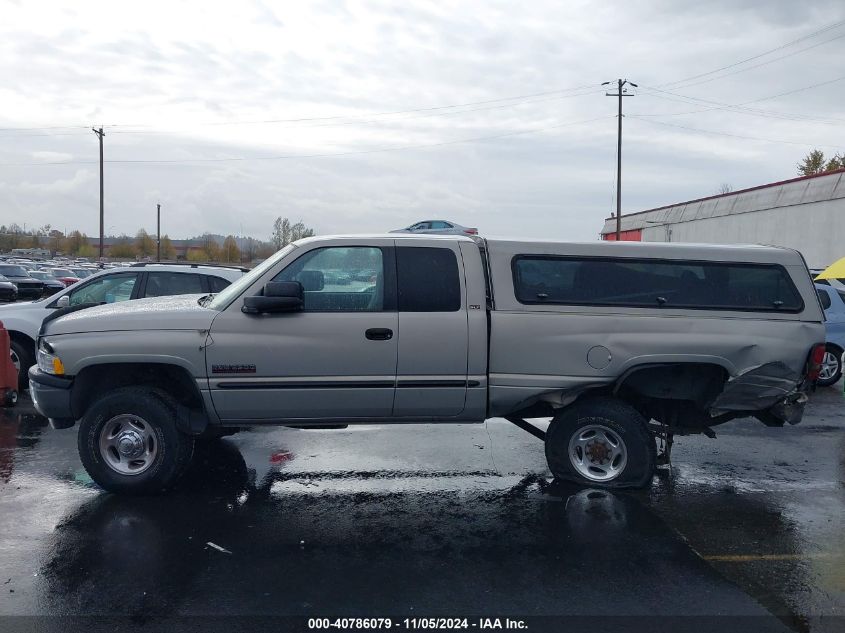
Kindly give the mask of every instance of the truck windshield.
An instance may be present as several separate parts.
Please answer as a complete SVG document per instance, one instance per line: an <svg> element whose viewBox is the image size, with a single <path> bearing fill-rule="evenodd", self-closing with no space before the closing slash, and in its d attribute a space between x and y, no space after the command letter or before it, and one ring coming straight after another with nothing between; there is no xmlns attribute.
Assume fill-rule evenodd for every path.
<svg viewBox="0 0 845 633"><path fill-rule="evenodd" d="M200 303L204 307L215 310L222 310L241 294L268 270L295 248L294 244L289 244L257 266L251 271L230 285L219 293L213 295L210 301Z"/></svg>

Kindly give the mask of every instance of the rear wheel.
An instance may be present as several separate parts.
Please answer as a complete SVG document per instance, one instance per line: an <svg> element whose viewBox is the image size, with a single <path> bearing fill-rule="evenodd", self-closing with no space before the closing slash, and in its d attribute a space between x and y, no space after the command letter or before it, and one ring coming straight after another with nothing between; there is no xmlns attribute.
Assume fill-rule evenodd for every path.
<svg viewBox="0 0 845 633"><path fill-rule="evenodd" d="M175 405L167 393L155 389L130 387L117 389L102 396L86 412L79 426L78 447L83 465L93 480L103 488L111 492L134 494L149 494L161 492L172 487L189 465L194 447L194 438L179 431L176 424Z"/></svg>
<svg viewBox="0 0 845 633"><path fill-rule="evenodd" d="M34 363L34 353L33 346L14 339L10 340L10 357L18 373L18 391L28 388L28 370Z"/></svg>
<svg viewBox="0 0 845 633"><path fill-rule="evenodd" d="M655 440L647 429L646 420L632 407L622 402L608 398L586 400L572 406L555 416L546 434L546 455L549 466L555 477L597 487L614 488L637 488L646 486L651 479L655 468L656 456Z"/></svg>
<svg viewBox="0 0 845 633"><path fill-rule="evenodd" d="M834 385L842 377L843 369L842 358L843 354L842 350L833 345L827 344L817 384L824 387Z"/></svg>

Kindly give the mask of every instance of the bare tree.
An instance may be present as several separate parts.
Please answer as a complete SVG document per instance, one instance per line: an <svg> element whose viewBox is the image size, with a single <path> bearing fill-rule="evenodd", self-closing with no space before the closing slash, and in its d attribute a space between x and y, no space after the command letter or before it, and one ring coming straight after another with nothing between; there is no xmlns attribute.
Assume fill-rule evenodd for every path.
<svg viewBox="0 0 845 633"><path fill-rule="evenodd" d="M315 235L314 229L305 226L303 222L299 221L292 225L289 219L280 216L274 221L272 237L271 239L276 250L279 250L288 244L303 238Z"/></svg>

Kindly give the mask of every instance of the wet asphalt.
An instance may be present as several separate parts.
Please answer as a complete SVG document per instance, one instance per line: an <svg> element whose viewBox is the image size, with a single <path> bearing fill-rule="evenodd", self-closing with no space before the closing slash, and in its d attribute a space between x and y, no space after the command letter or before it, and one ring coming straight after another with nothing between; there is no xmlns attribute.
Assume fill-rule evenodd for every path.
<svg viewBox="0 0 845 633"><path fill-rule="evenodd" d="M199 446L193 466L178 489L165 497L129 498L106 494L91 482L77 458L75 430L54 431L24 399L16 409L0 409L0 630L92 630L105 623L108 630L246 629L307 631L307 617L470 617L471 627L483 617L528 617L529 630L662 630L757 631L844 631L845 621L845 403L841 384L815 393L802 424L775 430L749 419L716 427L718 438L678 437L671 468L663 468L646 491L609 493L551 481L540 441L501 419L481 425L412 425L351 427L344 430L257 429Z"/></svg>

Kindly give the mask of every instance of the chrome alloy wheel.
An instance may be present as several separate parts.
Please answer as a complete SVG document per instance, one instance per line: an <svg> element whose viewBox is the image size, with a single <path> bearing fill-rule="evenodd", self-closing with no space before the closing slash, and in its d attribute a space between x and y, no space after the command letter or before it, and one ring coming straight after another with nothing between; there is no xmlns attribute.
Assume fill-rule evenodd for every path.
<svg viewBox="0 0 845 633"><path fill-rule="evenodd" d="M839 361L835 355L829 351L826 351L823 358L819 375L819 380L830 380L837 372L839 368Z"/></svg>
<svg viewBox="0 0 845 633"><path fill-rule="evenodd" d="M143 473L153 464L158 453L158 441L155 433L150 424L138 416L129 414L121 414L110 419L104 424L100 433L99 446L100 454L104 462L117 473L124 475L137 475Z"/></svg>
<svg viewBox="0 0 845 633"><path fill-rule="evenodd" d="M10 349L10 356L13 363L17 371L20 372L20 367L21 363L20 358L16 352L15 353L14 349Z"/></svg>
<svg viewBox="0 0 845 633"><path fill-rule="evenodd" d="M572 436L569 443L569 456L571 464L576 471L585 478L592 481L603 482L612 480L622 473L627 463L627 449L623 440L616 432L605 426L596 424L590 424L579 429Z"/></svg>

